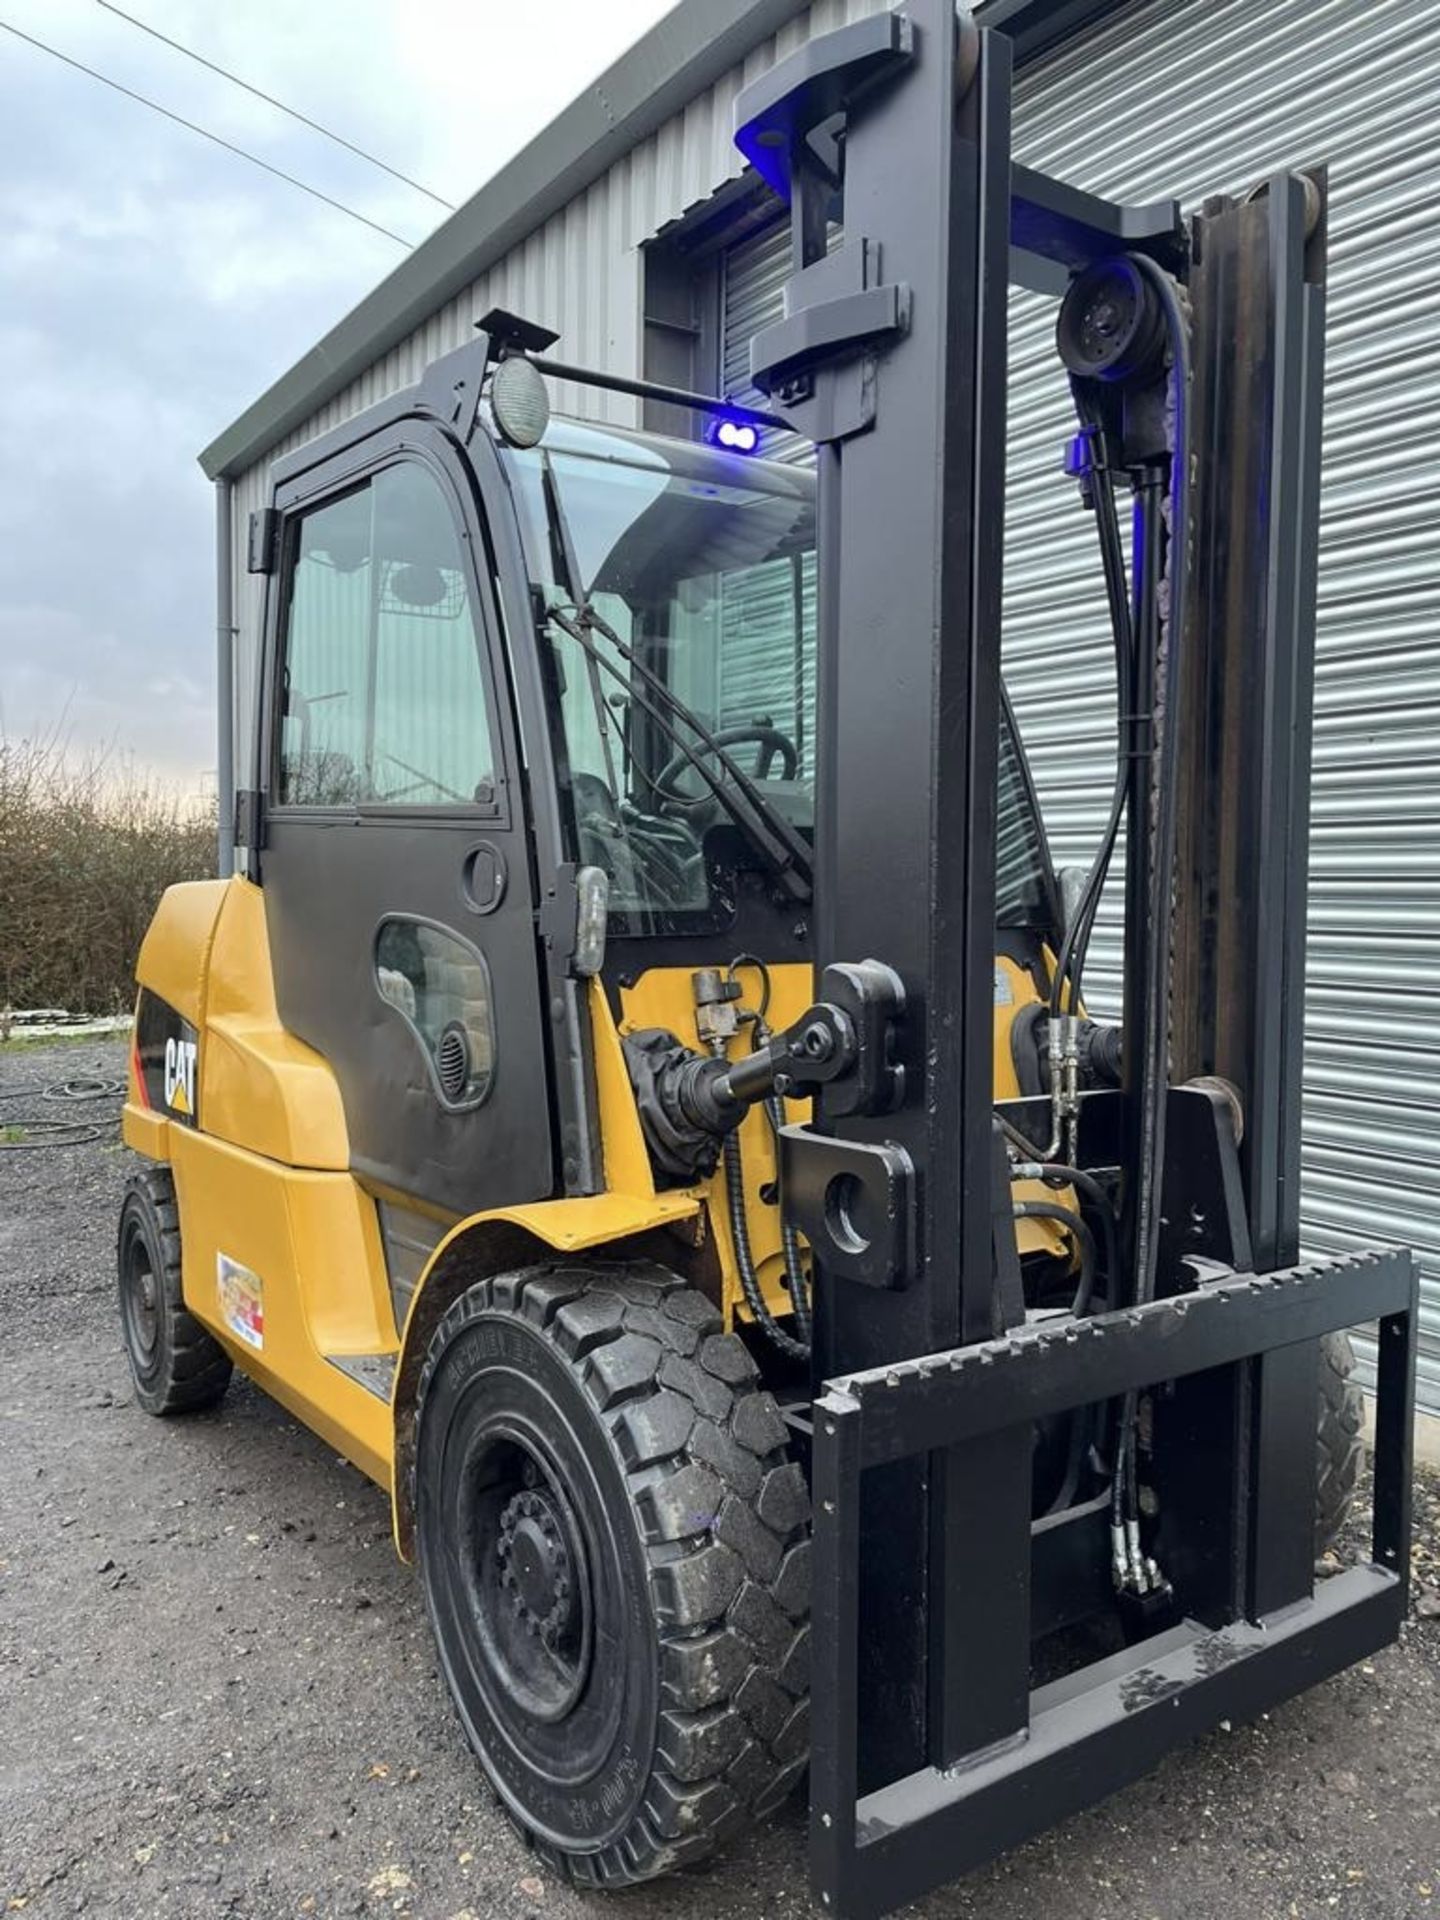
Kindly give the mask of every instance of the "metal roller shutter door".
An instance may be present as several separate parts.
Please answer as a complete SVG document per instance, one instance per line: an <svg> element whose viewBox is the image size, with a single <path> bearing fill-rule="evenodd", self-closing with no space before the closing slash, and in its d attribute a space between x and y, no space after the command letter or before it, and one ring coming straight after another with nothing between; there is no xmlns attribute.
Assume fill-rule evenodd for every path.
<svg viewBox="0 0 1440 1920"><path fill-rule="evenodd" d="M1440 1092L1440 442L1440 283L1429 254L1440 203L1440 155L1432 109L1440 83L1440 7L1431 0L1136 0L1017 77L1014 149L1024 160L1105 195L1141 201L1171 192L1192 205L1211 190L1238 191L1281 166L1327 160L1331 170L1330 282L1308 961L1303 1227L1307 1250L1332 1252L1374 1241L1408 1242L1421 1253L1425 1305L1420 1364L1420 1404L1440 1413L1440 1157L1435 1153ZM1113 676L1091 526L1055 470L1071 419L1051 345L1053 303L1018 291L1012 297L1005 666L1059 864L1087 861L1100 828L1114 748ZM757 323L776 314L786 265L782 230L737 247L726 278L726 391L744 388L744 341ZM1093 1005L1118 1011L1117 885L1112 885L1088 980Z"/></svg>

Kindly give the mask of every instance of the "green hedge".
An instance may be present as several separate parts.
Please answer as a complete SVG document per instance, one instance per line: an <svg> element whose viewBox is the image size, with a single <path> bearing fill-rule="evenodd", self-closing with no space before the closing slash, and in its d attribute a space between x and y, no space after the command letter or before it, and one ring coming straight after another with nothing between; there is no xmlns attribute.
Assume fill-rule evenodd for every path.
<svg viewBox="0 0 1440 1920"><path fill-rule="evenodd" d="M113 768L102 756L77 763L57 742L0 743L0 1008L54 1007L95 1015L128 1010L134 998L133 968L141 939L162 892L172 882L214 876L216 856L215 808L187 803L143 775Z"/></svg>

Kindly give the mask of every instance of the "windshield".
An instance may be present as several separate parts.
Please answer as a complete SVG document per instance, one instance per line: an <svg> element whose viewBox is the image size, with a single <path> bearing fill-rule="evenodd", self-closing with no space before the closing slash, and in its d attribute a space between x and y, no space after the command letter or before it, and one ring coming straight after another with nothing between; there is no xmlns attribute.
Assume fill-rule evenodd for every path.
<svg viewBox="0 0 1440 1920"><path fill-rule="evenodd" d="M556 421L539 449L507 452L532 584L544 602L562 766L567 771L579 858L608 873L612 934L698 931L723 928L733 913L737 869L763 867L766 819L807 843L813 839L816 623L814 477L808 470L722 452L696 443L649 439ZM999 795L999 925L1049 928L1050 894L1043 837L1008 712L1002 729Z"/></svg>
<svg viewBox="0 0 1440 1920"><path fill-rule="evenodd" d="M680 442L653 443L555 423L540 450L510 456L531 580L549 608L559 612L546 626L580 859L604 868L610 880L611 932L696 931L728 921L738 867L764 864L766 837L745 825L746 798L779 821L778 833L808 842L813 830L814 508L809 475ZM576 623L581 607L593 611L594 624Z"/></svg>

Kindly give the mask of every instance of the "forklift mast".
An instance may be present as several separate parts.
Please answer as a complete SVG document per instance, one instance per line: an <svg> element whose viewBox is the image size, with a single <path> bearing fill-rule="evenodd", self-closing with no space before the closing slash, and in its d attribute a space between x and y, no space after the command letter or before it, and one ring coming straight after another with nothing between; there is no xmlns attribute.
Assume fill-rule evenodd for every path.
<svg viewBox="0 0 1440 1920"><path fill-rule="evenodd" d="M783 317L752 339L751 377L817 452L819 637L814 928L820 999L851 1037L843 1070L815 1075L817 1116L783 1135L784 1202L815 1253L813 1873L818 1899L834 1913L876 1914L1133 1778L1185 1733L1261 1708L1394 1637L1405 1608L1414 1277L1403 1252L1297 1267L1300 1075L1325 253L1324 175L1280 174L1242 202L1215 198L1187 222L1175 204L1117 206L1011 161L1009 44L942 0L915 0L811 41L745 90L736 107L740 150L790 208L791 264ZM1122 1297L1095 1319L1027 1327L1009 1227L1009 1169L991 1086L995 809L1004 516L1007 289L1010 281L1064 296L1059 341L1081 412L1071 471L1118 461L1135 484L1134 676L1120 718L1129 785L1123 1090L1082 1101L1079 1162L1122 1166ZM1154 1607L1133 1601L1123 1623L1130 1647L1036 1687L1031 1650L1042 1633L1084 1616L1112 1517L1101 1500L1032 1522L1033 1422L1082 1407L1119 1406L1122 1433L1142 1400ZM1381 1322L1373 1562L1316 1585L1312 1539L1316 1342L1330 1329ZM1011 1115L1044 1136L1047 1115Z"/></svg>

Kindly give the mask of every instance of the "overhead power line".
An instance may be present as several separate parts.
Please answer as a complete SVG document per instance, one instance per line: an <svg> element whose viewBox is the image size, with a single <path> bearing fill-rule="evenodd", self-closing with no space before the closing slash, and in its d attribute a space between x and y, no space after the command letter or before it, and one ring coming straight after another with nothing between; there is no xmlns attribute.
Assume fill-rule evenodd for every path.
<svg viewBox="0 0 1440 1920"><path fill-rule="evenodd" d="M33 47L50 55L66 65L257 167L402 246L410 249L413 242L315 187L193 121L189 120L1 19L0 28Z"/></svg>
<svg viewBox="0 0 1440 1920"><path fill-rule="evenodd" d="M310 117L235 74L225 67L163 33L145 21L127 12L109 0L96 0L103 9L319 134L395 179L421 193L448 211L454 211L454 205L426 186Z"/></svg>

